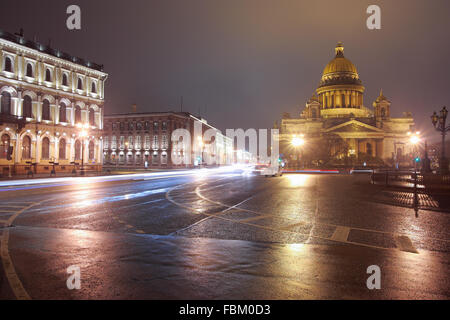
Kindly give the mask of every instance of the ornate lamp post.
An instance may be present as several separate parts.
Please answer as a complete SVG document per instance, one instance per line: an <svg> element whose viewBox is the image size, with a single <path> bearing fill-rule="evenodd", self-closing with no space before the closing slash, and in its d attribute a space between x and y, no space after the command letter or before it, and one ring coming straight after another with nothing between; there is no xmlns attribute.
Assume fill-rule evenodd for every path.
<svg viewBox="0 0 450 320"><path fill-rule="evenodd" d="M448 164L447 160L445 156L445 141L446 133L450 130L450 126L447 126L446 123L448 112L445 106L444 106L442 110L440 111L439 116L435 111L431 117L431 119L432 123L436 130L441 133L442 137L441 155L440 160L440 173L443 174L447 174L448 172Z"/></svg>

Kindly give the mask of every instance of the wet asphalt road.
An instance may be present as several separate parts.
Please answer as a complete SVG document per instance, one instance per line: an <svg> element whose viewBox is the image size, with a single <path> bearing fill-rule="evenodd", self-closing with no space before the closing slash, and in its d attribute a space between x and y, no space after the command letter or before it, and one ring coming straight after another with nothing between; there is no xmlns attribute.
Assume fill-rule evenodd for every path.
<svg viewBox="0 0 450 320"><path fill-rule="evenodd" d="M383 188L369 185L369 176L292 174L274 178L246 175L239 172L201 172L169 176L138 175L104 181L94 179L28 186L0 187L0 226L2 266L0 272L0 298L65 299L314 299L450 299L449 265L450 249L450 214L433 211L421 211L419 218L415 218L413 209L385 204L375 200ZM370 290L366 288L367 268L370 264L381 267L381 290ZM81 274L81 290L68 290L66 284L68 266L79 266Z"/></svg>

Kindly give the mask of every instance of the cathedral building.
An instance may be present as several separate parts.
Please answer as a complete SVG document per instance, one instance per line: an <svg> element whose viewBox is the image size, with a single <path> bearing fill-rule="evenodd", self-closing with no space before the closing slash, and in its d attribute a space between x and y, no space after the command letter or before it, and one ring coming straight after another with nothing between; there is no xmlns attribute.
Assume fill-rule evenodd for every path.
<svg viewBox="0 0 450 320"><path fill-rule="evenodd" d="M12 174L39 173L50 173L54 168L56 172L70 172L84 164L83 169L101 170L102 156L102 140L104 97L104 87L107 76L102 66L70 55L43 44L25 39L22 33L12 34L0 30L0 175L7 176Z"/></svg>
<svg viewBox="0 0 450 320"><path fill-rule="evenodd" d="M297 118L291 117L288 113L284 114L280 124L280 153L289 166L340 165L344 166L367 165L374 166L395 165L408 165L415 148L409 143L411 132L414 128L414 121L410 112L404 112L403 117L397 118L391 117L391 103L381 92L370 108L366 107L364 103L364 95L365 89L354 64L344 56L344 46L339 42L335 50L335 57L326 65L317 89Z"/></svg>

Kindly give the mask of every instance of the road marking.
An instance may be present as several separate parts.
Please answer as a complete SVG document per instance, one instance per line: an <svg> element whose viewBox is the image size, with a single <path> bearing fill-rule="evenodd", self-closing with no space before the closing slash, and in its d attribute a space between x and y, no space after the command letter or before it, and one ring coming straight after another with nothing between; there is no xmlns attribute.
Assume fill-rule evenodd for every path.
<svg viewBox="0 0 450 320"><path fill-rule="evenodd" d="M300 223L296 223L289 225L286 226L284 227L279 228L282 230L290 230L298 226L303 226L307 223L303 222L298 222Z"/></svg>
<svg viewBox="0 0 450 320"><path fill-rule="evenodd" d="M350 231L350 228L348 227L340 226L336 228L331 238L331 240L335 241L346 242Z"/></svg>
<svg viewBox="0 0 450 320"><path fill-rule="evenodd" d="M240 219L239 222L249 222L256 221L261 219L270 218L268 217L273 217L273 215L259 215L261 216L252 217L244 219Z"/></svg>
<svg viewBox="0 0 450 320"><path fill-rule="evenodd" d="M399 250L408 252L413 253L418 253L418 252L412 243L412 242L409 237L405 236L399 236L395 238L396 243Z"/></svg>
<svg viewBox="0 0 450 320"><path fill-rule="evenodd" d="M10 256L8 247L9 243L9 229L5 229L2 236L1 240L0 249L0 254L2 262L4 267L5 273L11 288L15 295L18 300L31 300L31 298L26 291L15 270L12 260ZM31 204L18 211L6 221L6 227L10 227L15 219L22 213L27 210L36 205L38 205L43 202Z"/></svg>

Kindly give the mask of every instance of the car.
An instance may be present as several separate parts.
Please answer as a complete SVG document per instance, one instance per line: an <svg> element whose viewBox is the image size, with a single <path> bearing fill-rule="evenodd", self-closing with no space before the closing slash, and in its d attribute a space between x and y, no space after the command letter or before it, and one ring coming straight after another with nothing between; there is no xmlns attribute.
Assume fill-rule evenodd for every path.
<svg viewBox="0 0 450 320"><path fill-rule="evenodd" d="M283 175L282 168L281 166L270 166L270 165L261 171L261 175L263 175L267 177L272 176L274 177Z"/></svg>

